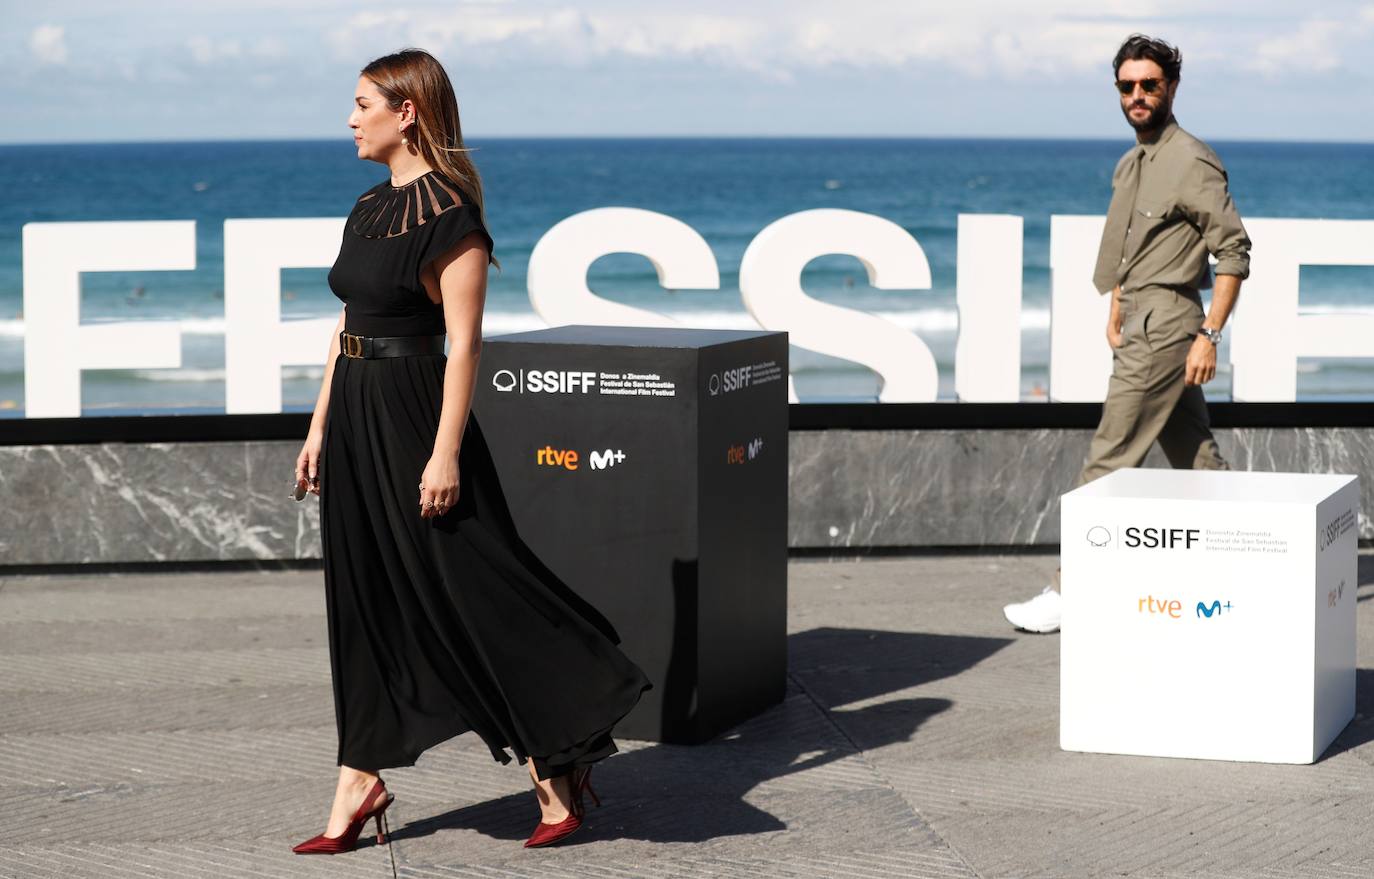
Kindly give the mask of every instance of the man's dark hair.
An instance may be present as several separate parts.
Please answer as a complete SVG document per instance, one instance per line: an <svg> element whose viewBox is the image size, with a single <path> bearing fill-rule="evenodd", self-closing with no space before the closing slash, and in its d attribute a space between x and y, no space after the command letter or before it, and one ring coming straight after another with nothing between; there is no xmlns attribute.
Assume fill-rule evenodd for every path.
<svg viewBox="0 0 1374 879"><path fill-rule="evenodd" d="M1167 80L1177 81L1181 75L1182 55L1177 48L1162 40L1137 33L1128 37L1118 50L1113 63L1113 76L1117 76L1122 64L1129 60L1151 60L1160 66Z"/></svg>

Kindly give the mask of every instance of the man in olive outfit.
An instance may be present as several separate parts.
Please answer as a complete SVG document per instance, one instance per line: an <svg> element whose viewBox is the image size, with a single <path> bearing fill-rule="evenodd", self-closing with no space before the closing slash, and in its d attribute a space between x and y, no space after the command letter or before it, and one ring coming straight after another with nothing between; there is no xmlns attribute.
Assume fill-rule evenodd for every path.
<svg viewBox="0 0 1374 879"><path fill-rule="evenodd" d="M1229 469L1214 440L1201 386L1216 375L1216 346L1248 272L1250 242L1228 190L1226 170L1210 147L1179 127L1171 111L1181 72L1181 53L1166 42L1136 34L1122 43L1113 64L1123 114L1136 133L1137 143L1120 159L1113 176L1113 190L1093 278L1097 291L1113 295L1105 336L1113 350L1113 368L1101 420L1079 479L1080 485L1121 468L1139 466L1156 440L1174 468ZM1060 595L1052 585L1032 600L1003 608L1009 623L1028 631L1051 632L1060 628ZM1210 310L1205 316L1199 290L1213 287L1208 252L1218 259Z"/></svg>

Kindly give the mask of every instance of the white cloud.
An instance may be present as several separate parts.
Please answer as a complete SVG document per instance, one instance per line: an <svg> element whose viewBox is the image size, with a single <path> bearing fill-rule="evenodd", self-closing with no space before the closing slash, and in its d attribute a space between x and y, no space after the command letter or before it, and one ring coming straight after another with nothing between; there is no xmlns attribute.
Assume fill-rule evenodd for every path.
<svg viewBox="0 0 1374 879"><path fill-rule="evenodd" d="M35 28L30 36L29 47L33 55L40 63L58 65L64 65L68 59L68 50L65 40L65 30L63 26L49 25L42 25Z"/></svg>
<svg viewBox="0 0 1374 879"><path fill-rule="evenodd" d="M205 65L241 59L276 60L288 57L290 52L287 46L281 39L274 36L262 37L249 44L237 39L229 38L214 40L201 35L186 38L185 45L195 63Z"/></svg>
<svg viewBox="0 0 1374 879"><path fill-rule="evenodd" d="M697 114L720 114L720 131L1074 134L1120 125L1108 101L1090 113L1057 103L1099 90L1099 102L1110 98L1108 63L1121 39L1135 30L1159 35L1183 47L1186 74L1222 108L1216 130L1235 136L1273 135L1245 110L1253 102L1255 77L1306 71L1302 80L1266 95L1265 125L1275 114L1314 121L1301 130L1319 138L1371 139L1371 123L1359 114L1341 113L1329 82L1337 71L1367 79L1364 59L1374 54L1374 0L1246 0L1244 16L1231 0L694 0L393 0L182 0L171 15L165 0L80 1L69 22L31 1L9 18L14 39L0 42L0 58L26 82L46 87L19 91L54 120L78 104L81 118L119 109L114 127L199 109L211 101L227 106L259 98L262 88L289 88L293 105L321 106L369 59L411 44L434 50L458 79L481 83L471 122L491 130L588 133L604 109L600 88L636 105L636 113L605 124L644 133L694 131ZM315 134L338 121L319 112L261 124ZM774 87L792 81L805 83L806 91Z"/></svg>
<svg viewBox="0 0 1374 879"><path fill-rule="evenodd" d="M783 80L800 71L844 67L861 70L945 68L976 77L1033 73L1044 78L1106 67L1120 40L1131 31L1171 22L1201 45L1203 32L1190 22L1198 4L1175 0L1087 3L1082 0L1041 0L1033 5L1016 0L966 0L958 4L850 2L840 12L831 0L755 0L702 0L685 13L674 7L606 0L574 7L549 4L515 6L504 3L468 3L442 9L402 7L384 12L358 12L327 35L339 58L355 61L413 44L442 54L461 53L470 64L532 57L544 63L581 63L617 57L664 62L696 61L711 67L741 70Z"/></svg>
<svg viewBox="0 0 1374 879"><path fill-rule="evenodd" d="M1242 67L1266 73L1304 72L1311 73L1329 72L1345 66L1347 53L1354 49L1374 31L1374 5L1365 7L1353 21L1342 22L1326 18L1307 19L1289 33L1260 40L1252 51L1242 57ZM1360 52L1367 55L1367 46Z"/></svg>
<svg viewBox="0 0 1374 879"><path fill-rule="evenodd" d="M285 42L273 36L268 36L257 41L249 50L250 54L259 59L282 59L288 57L290 52Z"/></svg>
<svg viewBox="0 0 1374 879"><path fill-rule="evenodd" d="M186 39L186 46L195 62L204 65L211 64L223 60L232 60L241 57L243 53L242 46L237 40L229 39L216 41L204 36L197 35Z"/></svg>
<svg viewBox="0 0 1374 879"><path fill-rule="evenodd" d="M198 66L320 60L310 41L321 35L334 60L352 66L404 46L422 46L459 65L502 69L515 65L578 69L618 61L637 66L744 73L765 81L786 82L801 74L848 70L863 75L894 71L946 74L956 78L1064 80L1085 75L1102 75L1121 38L1135 30L1157 33L1184 47L1189 69L1221 60L1232 69L1322 71L1344 66L1373 49L1374 4L1366 0L1337 0L1309 22L1286 0L1249 0L1249 15L1237 20L1223 0L958 0L952 3L911 0L747 0L696 0L689 4L625 0L401 0L395 5L370 8L355 0L340 4L354 11L331 15L327 0L300 0L287 4L273 27L223 29L225 13L242 5L265 10L281 0L203 0L174 31L181 57ZM68 56L61 27L46 25L33 31L33 53L59 64ZM166 45L145 44L140 51L165 58ZM151 0L127 0L136 7Z"/></svg>

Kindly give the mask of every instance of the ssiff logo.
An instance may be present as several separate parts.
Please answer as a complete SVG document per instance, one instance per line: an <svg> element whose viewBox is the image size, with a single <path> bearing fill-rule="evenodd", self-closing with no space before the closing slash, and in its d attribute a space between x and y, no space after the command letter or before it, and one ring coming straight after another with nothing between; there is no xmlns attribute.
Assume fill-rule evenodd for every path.
<svg viewBox="0 0 1374 879"><path fill-rule="evenodd" d="M710 374L707 389L710 396L716 396L722 393L727 393L749 387L752 382L752 366L745 366Z"/></svg>
<svg viewBox="0 0 1374 879"><path fill-rule="evenodd" d="M589 371L545 370L520 370L518 374L508 369L500 369L492 376L492 385L498 392L508 392L557 394L590 393L596 385L596 373Z"/></svg>
<svg viewBox="0 0 1374 879"><path fill-rule="evenodd" d="M1200 529L1128 526L1124 530L1123 548L1172 549L1178 548L1191 549L1196 545L1201 546ZM1092 526L1086 534L1087 543L1099 548L1109 545L1114 539L1113 532L1104 526Z"/></svg>
<svg viewBox="0 0 1374 879"><path fill-rule="evenodd" d="M1128 548L1169 549L1191 549L1195 543L1200 544L1200 529L1192 529L1157 527L1143 527L1130 526L1125 529L1124 546Z"/></svg>

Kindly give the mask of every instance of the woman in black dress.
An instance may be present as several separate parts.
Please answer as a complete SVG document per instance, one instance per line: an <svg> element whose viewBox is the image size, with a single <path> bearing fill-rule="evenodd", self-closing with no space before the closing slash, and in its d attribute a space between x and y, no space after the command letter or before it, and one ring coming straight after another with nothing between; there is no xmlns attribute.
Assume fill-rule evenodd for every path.
<svg viewBox="0 0 1374 879"><path fill-rule="evenodd" d="M543 816L527 846L555 843L579 827L592 764L616 750L609 731L636 703L648 683L640 669L618 651L615 630L536 560L516 534L478 425L469 413L481 343L481 318L493 243L485 227L480 179L463 146L454 91L440 64L425 51L407 50L375 60L362 71L350 120L360 158L386 164L392 175L357 199L328 282L344 305L308 436L296 464L296 491L318 494L341 774L326 831L294 848L299 854L351 851L364 824L375 818L381 843L383 813L393 800L377 771L412 764L425 749L468 730L481 736L497 760L527 762Z"/></svg>

